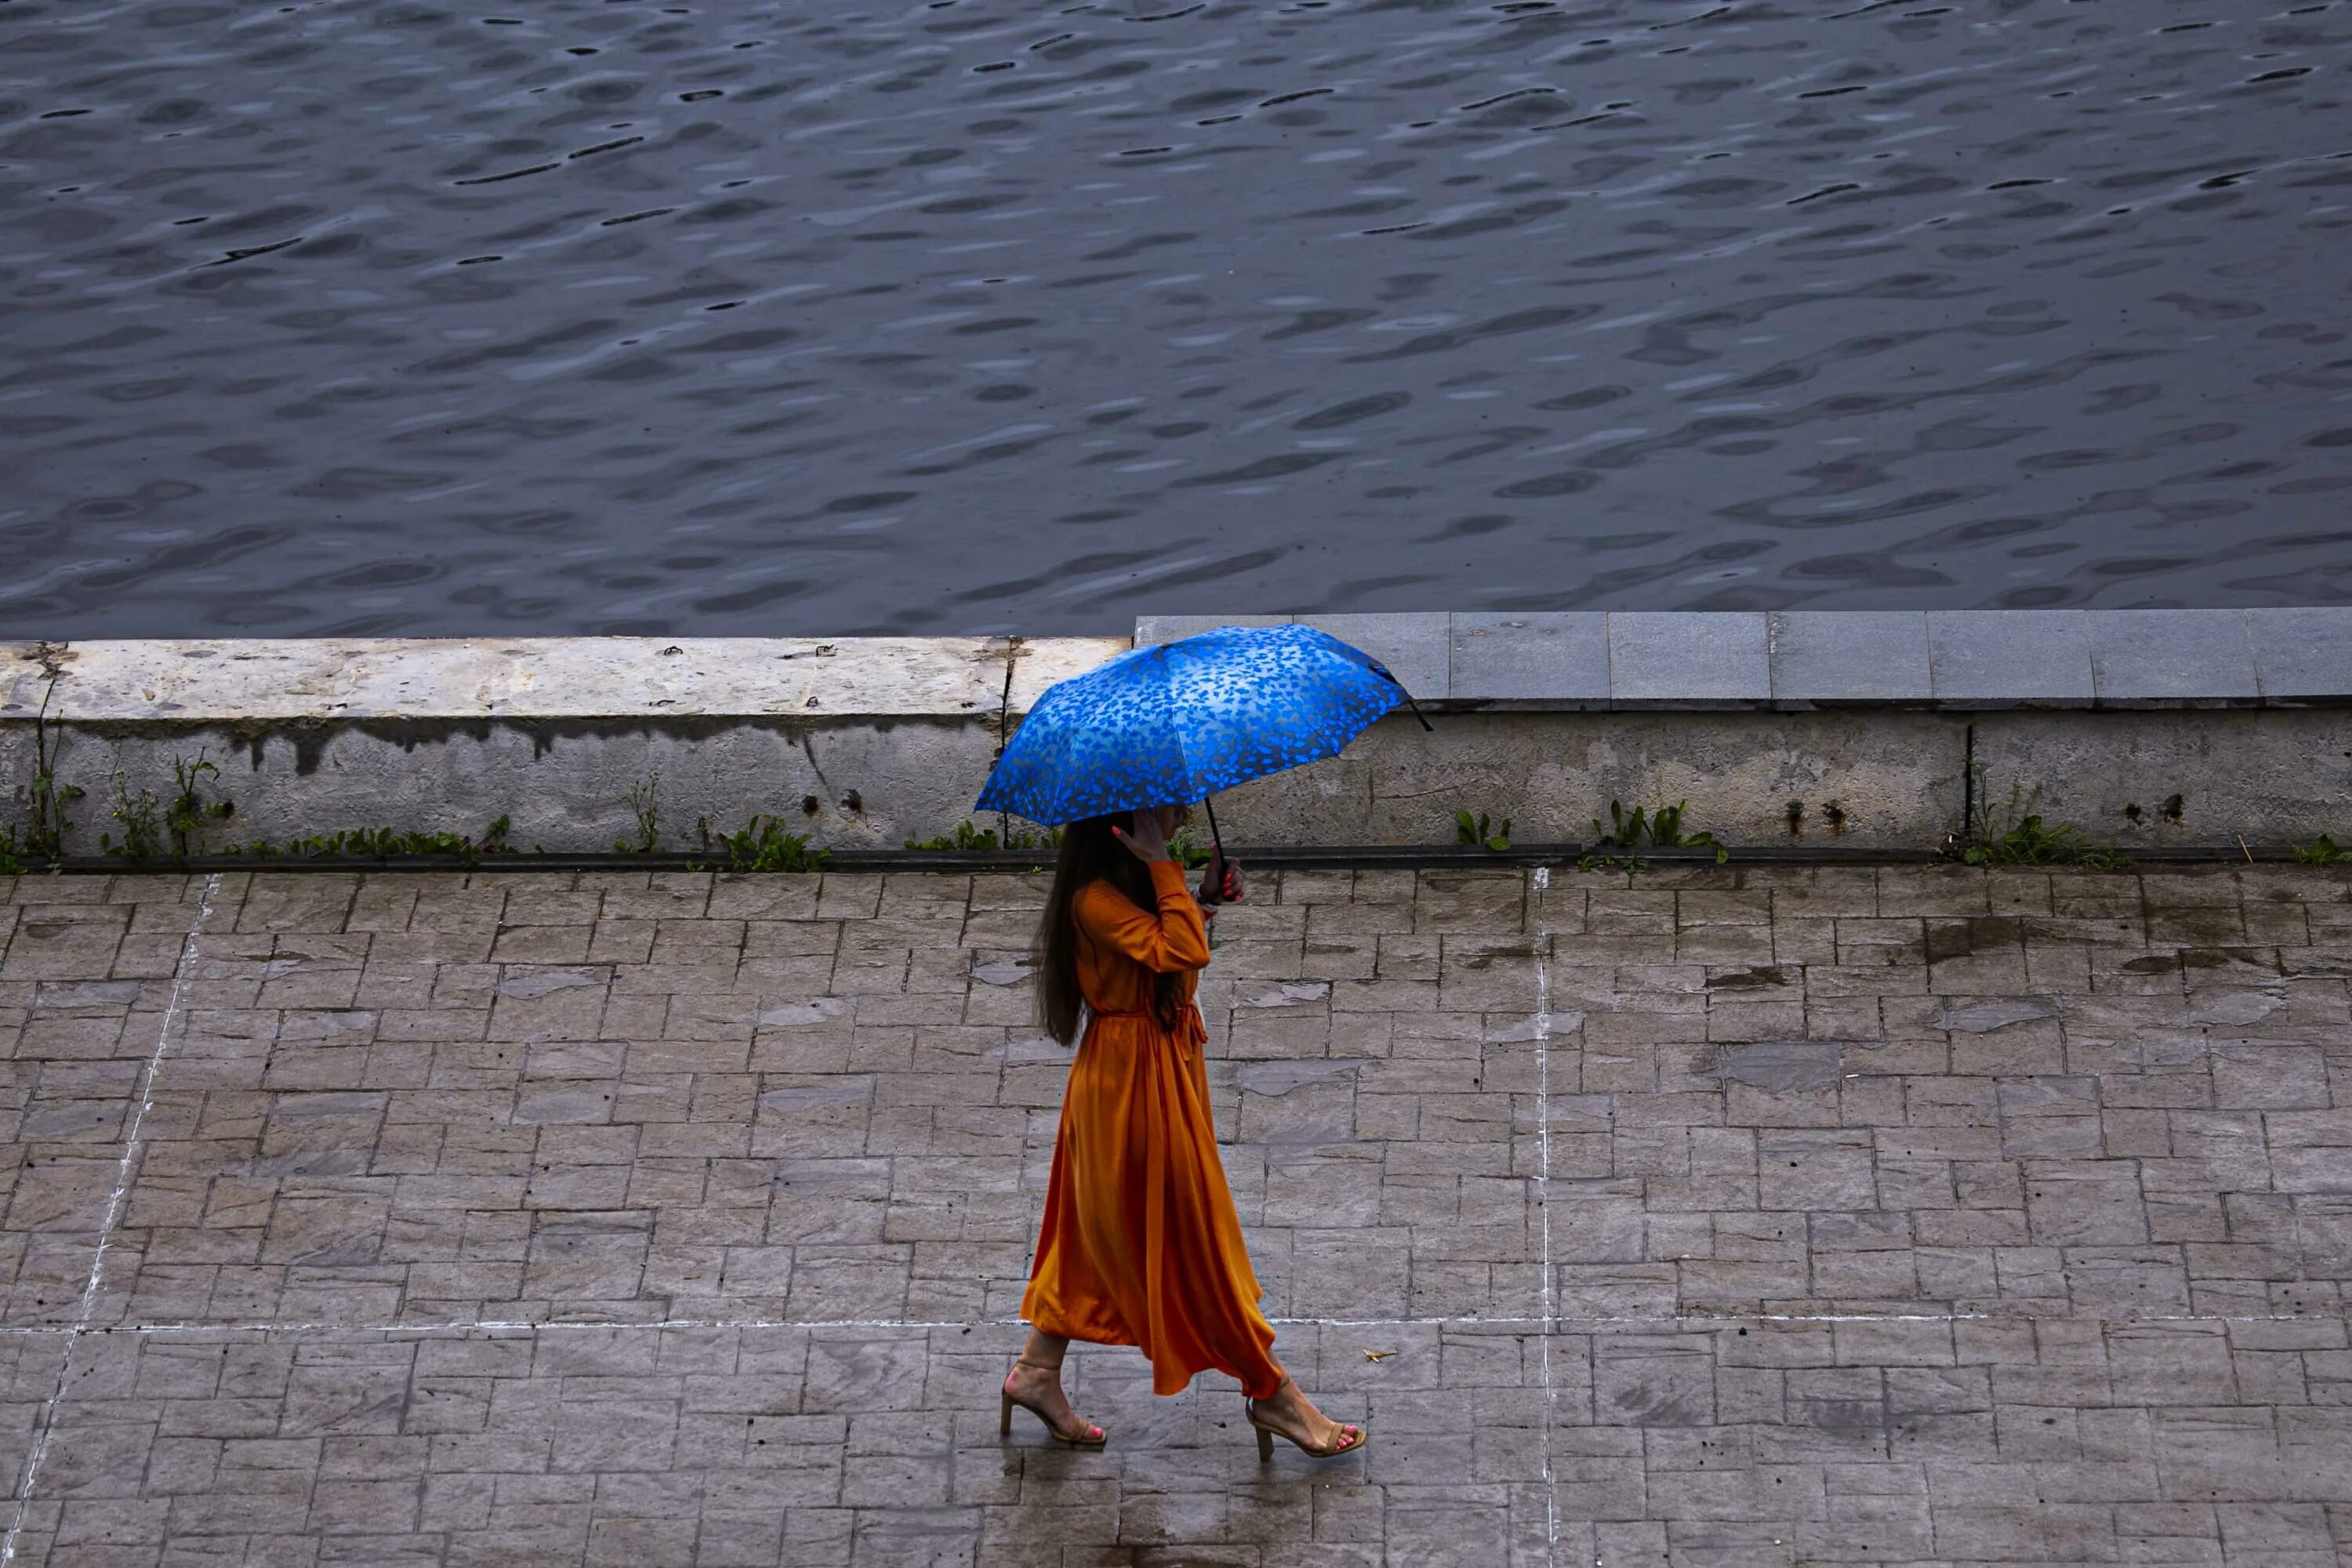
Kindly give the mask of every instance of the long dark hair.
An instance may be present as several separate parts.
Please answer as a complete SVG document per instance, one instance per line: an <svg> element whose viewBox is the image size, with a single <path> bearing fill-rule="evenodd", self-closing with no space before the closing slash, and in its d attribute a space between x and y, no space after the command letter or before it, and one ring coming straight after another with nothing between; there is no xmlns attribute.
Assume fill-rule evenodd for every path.
<svg viewBox="0 0 2352 1568"><path fill-rule="evenodd" d="M1076 896L1094 881L1104 880L1147 912L1157 912L1157 898L1149 870L1113 834L1131 825L1128 813L1083 819L1065 828L1051 892L1038 931L1035 946L1041 1021L1048 1036L1067 1046L1077 1039L1083 999L1077 975L1078 934L1073 910ZM1181 1024L1185 999L1181 973L1155 974L1152 1011L1162 1026L1172 1029Z"/></svg>

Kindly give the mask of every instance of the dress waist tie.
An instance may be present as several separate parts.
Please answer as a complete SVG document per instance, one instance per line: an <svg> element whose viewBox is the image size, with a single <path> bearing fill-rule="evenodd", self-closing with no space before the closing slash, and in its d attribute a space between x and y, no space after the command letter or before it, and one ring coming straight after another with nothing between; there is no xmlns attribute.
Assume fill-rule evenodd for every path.
<svg viewBox="0 0 2352 1568"><path fill-rule="evenodd" d="M1207 1042L1205 1025L1196 1003L1188 1000L1184 1005L1182 1020L1172 1033L1181 1049L1188 1056L1197 1056ZM1159 1023L1159 1015L1151 1009L1096 1009L1088 1003L1089 1019L1140 1019Z"/></svg>

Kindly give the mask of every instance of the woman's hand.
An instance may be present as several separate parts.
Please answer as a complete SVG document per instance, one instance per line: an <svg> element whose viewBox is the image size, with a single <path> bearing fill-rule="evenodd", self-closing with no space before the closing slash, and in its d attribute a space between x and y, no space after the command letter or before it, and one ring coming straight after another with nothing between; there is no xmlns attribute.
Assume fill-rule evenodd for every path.
<svg viewBox="0 0 2352 1568"><path fill-rule="evenodd" d="M1212 857L1202 881L1199 899L1205 905L1243 902L1245 893L1245 884L1241 864L1219 854Z"/></svg>
<svg viewBox="0 0 2352 1568"><path fill-rule="evenodd" d="M1166 835L1160 825L1158 810L1147 807L1136 810L1131 816L1132 826L1125 832L1114 826L1112 832L1121 845L1138 858L1148 864L1171 859Z"/></svg>

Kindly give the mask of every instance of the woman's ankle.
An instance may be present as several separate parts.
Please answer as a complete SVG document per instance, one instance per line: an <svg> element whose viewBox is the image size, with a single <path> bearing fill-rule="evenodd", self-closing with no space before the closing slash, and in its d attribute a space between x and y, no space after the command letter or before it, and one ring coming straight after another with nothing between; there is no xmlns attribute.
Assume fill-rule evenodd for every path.
<svg viewBox="0 0 2352 1568"><path fill-rule="evenodd" d="M1301 1392L1297 1380L1285 1372L1281 1381L1266 1394L1250 1394L1251 1404L1260 1404L1270 1411L1284 1411L1306 1398L1306 1392Z"/></svg>

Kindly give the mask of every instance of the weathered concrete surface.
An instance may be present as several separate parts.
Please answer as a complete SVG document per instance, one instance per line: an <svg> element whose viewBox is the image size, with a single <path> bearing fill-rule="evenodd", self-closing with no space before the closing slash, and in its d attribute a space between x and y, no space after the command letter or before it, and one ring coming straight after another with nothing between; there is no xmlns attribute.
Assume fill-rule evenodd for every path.
<svg viewBox="0 0 2352 1568"><path fill-rule="evenodd" d="M1265 843L1420 844L1453 842L1457 808L1512 819L1517 838L1537 843L1586 840L1612 800L1644 809L1688 800L1688 826L1711 830L1732 844L1929 848L1962 817L1968 726L1953 716L1900 710L1867 712L1450 713L1427 732L1407 714L1382 719L1338 758L1238 788L1218 798L1219 823L1236 840Z"/></svg>
<svg viewBox="0 0 2352 1568"><path fill-rule="evenodd" d="M209 833L215 847L375 826L478 833L496 816L509 816L515 847L600 851L636 836L629 790L656 774L664 845L688 849L698 817L724 833L763 813L830 845L893 847L964 822L1004 733L1013 670L1036 667L1023 692L1100 661L1124 641L1032 644L1012 639L571 639L96 644L49 649L19 647L0 667L0 775L21 807L34 768L33 719L49 692L60 777L83 788L71 849L96 854L118 786L169 795L174 761L211 760L236 816Z"/></svg>
<svg viewBox="0 0 2352 1568"><path fill-rule="evenodd" d="M2352 832L2352 707L2326 704L2336 621L2285 612L2180 612L2179 620L2032 618L2022 631L1958 616L1323 616L1431 693L1437 730L1392 714L1335 760L1233 792L1220 816L1236 840L1264 844L1449 844L1457 808L1510 819L1522 842L1580 841L1613 801L1647 809L1687 800L1689 822L1736 845L1926 850L1962 826L1972 759L1991 798L2037 791L2042 812L2128 847L2291 842ZM169 795L174 762L209 759L236 816L209 831L212 847L378 826L476 833L503 815L518 848L600 852L637 836L629 792L657 775L661 845L692 849L698 818L723 834L762 814L834 847L892 848L963 823L1005 736L1049 686L1124 650L1125 639L581 639L108 644L0 649L0 779L21 812L34 771L34 716L49 699L61 778L84 789L68 848L96 854L118 789ZM2049 659L2080 654L2080 672L2025 682L2038 637Z"/></svg>
<svg viewBox="0 0 2352 1568"><path fill-rule="evenodd" d="M2352 711L2337 709L2198 711L2168 715L2014 713L1984 715L1976 722L1974 755L1982 772L1981 796L2004 808L2015 786L2050 820L2076 823L2126 847L2179 844L2227 845L2239 834L2252 841L2304 841L2323 833L2352 842Z"/></svg>
<svg viewBox="0 0 2352 1568"><path fill-rule="evenodd" d="M13 666L0 666L0 713L21 718L37 710L50 673L60 677L51 715L74 722L659 718L670 709L698 715L954 717L997 709L1013 646L1008 639L889 638L579 638L140 641L47 645L47 655L16 644Z"/></svg>
<svg viewBox="0 0 2352 1568"><path fill-rule="evenodd" d="M1240 616L1146 616L1137 622L1138 643L1166 641L1221 624L1268 625L1295 620L1328 630L1382 659L1421 700L1508 708L1638 711L1908 705L1958 710L2139 709L2341 705L2352 699L2352 605L2223 610L2137 610L1408 613Z"/></svg>
<svg viewBox="0 0 2352 1568"><path fill-rule="evenodd" d="M1267 875L1223 927L1203 996L1223 1151L1288 1364L1374 1443L1359 1461L1259 1468L1228 1384L1156 1401L1132 1351L1078 1351L1073 1389L1112 1443L1079 1455L994 1426L1067 1055L1035 1037L1021 958L1041 889L1010 877L30 878L0 886L0 1033L13 1136L0 1231L0 1467L18 1481L13 1544L25 1563L755 1563L793 1568L1202 1563L1257 1567L2157 1563L2317 1568L2352 1552L2352 875L2224 868L2126 877L1924 870Z"/></svg>
<svg viewBox="0 0 2352 1568"><path fill-rule="evenodd" d="M2324 833L2352 842L2352 710L2326 709L1954 713L1894 707L1784 712L1452 712L1427 732L1409 716L1392 715L1375 725L1340 757L1234 790L1219 799L1220 822L1237 841L1396 844L1451 842L1459 807L1512 820L1517 838L1535 843L1585 840L1612 800L1645 809L1687 801L1686 823L1735 845L1927 849L1962 826L1972 757L1978 805L1990 807L1995 831L2006 825L2013 786L2021 807L2128 849L2306 842Z"/></svg>

